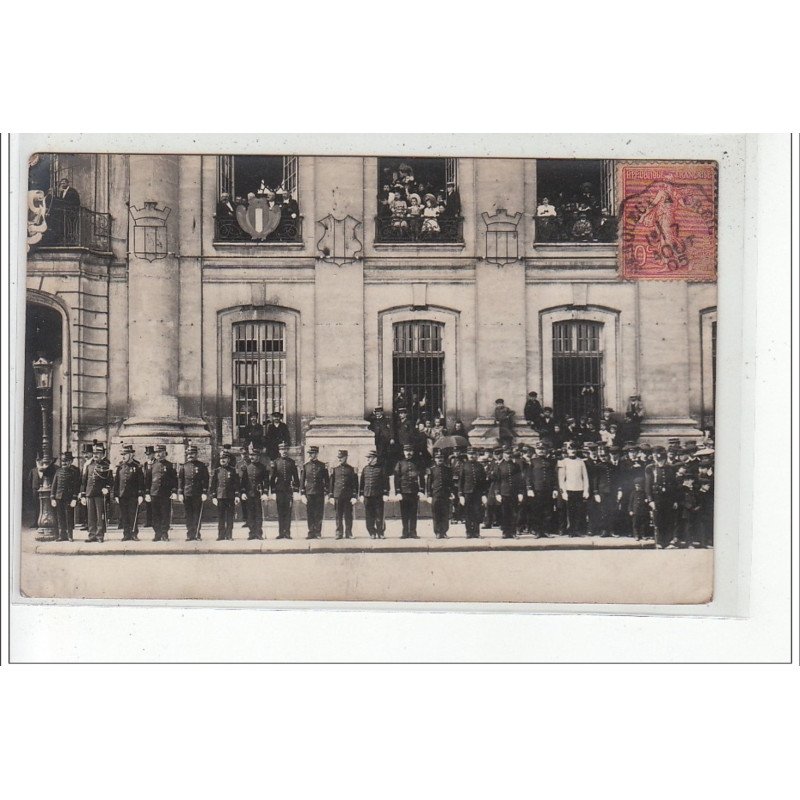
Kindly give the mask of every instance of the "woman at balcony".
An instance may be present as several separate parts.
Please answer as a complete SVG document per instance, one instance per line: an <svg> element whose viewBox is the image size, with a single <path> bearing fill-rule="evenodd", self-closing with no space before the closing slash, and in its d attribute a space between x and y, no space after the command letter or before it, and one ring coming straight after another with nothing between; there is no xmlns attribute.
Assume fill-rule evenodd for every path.
<svg viewBox="0 0 800 800"><path fill-rule="evenodd" d="M438 222L439 210L436 204L436 198L431 194L425 195L425 207L422 213L423 220L422 229L422 234L438 234L441 230Z"/></svg>

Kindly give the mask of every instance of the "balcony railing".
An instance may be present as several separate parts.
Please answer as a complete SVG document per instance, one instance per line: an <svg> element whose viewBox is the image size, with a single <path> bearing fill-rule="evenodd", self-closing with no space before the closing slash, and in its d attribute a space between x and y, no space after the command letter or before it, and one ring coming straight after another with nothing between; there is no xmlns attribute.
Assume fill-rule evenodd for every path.
<svg viewBox="0 0 800 800"><path fill-rule="evenodd" d="M236 219L214 217L214 241L224 243L257 243L261 242L274 243L295 243L302 242L302 222L303 218L298 216L297 218L286 217L281 219L275 230L262 240L254 240L251 235L240 227Z"/></svg>
<svg viewBox="0 0 800 800"><path fill-rule="evenodd" d="M617 217L603 217L599 218L587 215L562 214L564 215L535 217L536 234L535 241L540 244L579 243L601 243L614 244L617 240Z"/></svg>
<svg viewBox="0 0 800 800"><path fill-rule="evenodd" d="M58 247L83 248L98 252L111 252L111 215L80 207L51 208L47 216L47 229L44 233L39 247Z"/></svg>
<svg viewBox="0 0 800 800"><path fill-rule="evenodd" d="M426 225L426 219L420 216L413 217L408 216L403 218L391 217L375 217L376 228L375 237L375 243L399 244L404 243L424 244L439 243L463 243L463 217L439 217L432 220L433 224Z"/></svg>

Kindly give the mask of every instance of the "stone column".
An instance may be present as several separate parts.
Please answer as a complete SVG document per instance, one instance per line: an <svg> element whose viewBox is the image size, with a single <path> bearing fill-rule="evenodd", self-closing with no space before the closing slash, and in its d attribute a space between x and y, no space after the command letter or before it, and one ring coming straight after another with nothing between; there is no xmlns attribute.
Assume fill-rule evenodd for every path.
<svg viewBox="0 0 800 800"><path fill-rule="evenodd" d="M136 220L129 215L128 240L128 258L129 416L120 428L120 440L138 443L137 453L141 455L144 444L166 443L170 459L179 462L184 459L183 442L187 438L201 445L210 438L207 426L197 417L182 415L179 402L181 379L181 353L185 346L185 329L181 324L181 311L195 312L197 307L181 302L181 248L193 256L199 253L199 245L193 241L198 237L201 225L182 225L181 202L186 200L186 193L181 191L181 155L131 155L129 205L136 215L150 203L155 203L156 211L169 208L164 231L136 232ZM143 249L157 252L158 257L144 254Z"/></svg>
<svg viewBox="0 0 800 800"><path fill-rule="evenodd" d="M496 443L496 429L493 416L496 399L503 398L507 406L516 412L518 439L526 441L539 438L524 423L523 409L527 394L527 364L525 266L525 178L524 161L515 159L476 160L476 176L477 218L475 287L477 316L477 347L478 415L469 431L472 444L487 446ZM494 221L499 213L502 219L517 219L516 236L487 244L487 235L492 236ZM501 230L505 232L514 227L512 223L503 223Z"/></svg>
<svg viewBox="0 0 800 800"><path fill-rule="evenodd" d="M327 253L318 252L315 269L315 413L306 435L306 445L315 444L320 447L320 459L332 465L336 465L336 451L341 448L349 450L349 462L357 468L366 463L366 453L375 443L364 417L365 373L363 244L364 240L363 177L363 158L320 158L315 165L316 215L323 223L317 222L317 241L330 231L330 235L324 240Z"/></svg>

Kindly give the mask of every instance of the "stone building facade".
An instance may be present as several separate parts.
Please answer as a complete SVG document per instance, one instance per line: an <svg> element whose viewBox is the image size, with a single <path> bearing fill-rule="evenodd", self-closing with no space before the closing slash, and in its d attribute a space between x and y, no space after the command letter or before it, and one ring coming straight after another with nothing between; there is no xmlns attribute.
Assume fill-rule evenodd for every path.
<svg viewBox="0 0 800 800"><path fill-rule="evenodd" d="M424 373L432 403L451 421L460 419L479 436L488 429L495 399L502 397L520 416L528 390L536 390L545 405L570 394L559 358L589 358L599 404L624 412L630 395L640 395L646 413L644 437L699 436L701 422L714 414L715 282L625 281L619 276L615 241L543 239L536 216L544 180L551 195L557 187L558 169L532 159L409 159L420 174L444 175L457 186L462 212L442 237L395 235L378 207L383 178L394 162L372 157L281 157L282 179L297 203L297 216L289 235L261 240L224 231L215 215L221 191L241 192L236 155L43 155L51 181L66 174L81 197L80 231L74 236L37 243L28 255L28 360L42 346L55 365L53 416L54 450L80 450L95 438L109 443L113 455L121 442L168 444L171 458L181 462L186 439L198 444L208 460L222 442L238 440L245 410L283 411L295 444L320 444L323 460L333 460L335 448L346 446L358 467L373 441L364 418L377 403L391 410L400 370L410 368L415 382ZM595 162L586 172L606 206L614 203L613 163ZM26 408L26 454L36 440L36 413Z"/></svg>

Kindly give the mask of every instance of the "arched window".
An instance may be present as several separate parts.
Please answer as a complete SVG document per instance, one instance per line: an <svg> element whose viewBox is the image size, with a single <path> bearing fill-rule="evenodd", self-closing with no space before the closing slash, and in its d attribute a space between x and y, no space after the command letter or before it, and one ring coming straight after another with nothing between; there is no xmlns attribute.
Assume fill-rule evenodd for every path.
<svg viewBox="0 0 800 800"><path fill-rule="evenodd" d="M247 321L234 323L232 327L233 351L233 399L234 435L237 440L242 439L250 414L257 414L260 422L275 410L286 414L287 379L286 360L286 327L284 323L271 321Z"/></svg>
<svg viewBox="0 0 800 800"><path fill-rule="evenodd" d="M444 323L427 320L412 320L394 323L393 328L393 408L405 405L412 420L417 421L422 414L426 414L432 420L437 416L446 414L444 377L445 357L443 341Z"/></svg>
<svg viewBox="0 0 800 800"><path fill-rule="evenodd" d="M604 384L603 361L603 323L576 319L554 322L552 340L553 406L556 414L578 416L582 414L598 414L603 406Z"/></svg>

